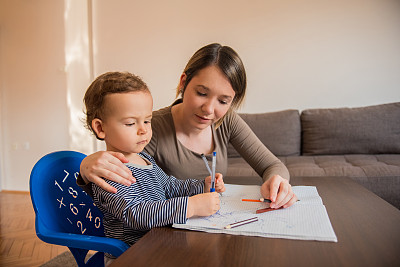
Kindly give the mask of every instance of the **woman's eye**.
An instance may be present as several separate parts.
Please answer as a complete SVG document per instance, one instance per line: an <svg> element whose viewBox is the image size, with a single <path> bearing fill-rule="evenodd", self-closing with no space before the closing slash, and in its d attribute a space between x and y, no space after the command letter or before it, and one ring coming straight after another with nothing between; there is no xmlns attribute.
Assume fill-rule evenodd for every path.
<svg viewBox="0 0 400 267"><path fill-rule="evenodd" d="M206 93L204 93L197 91L197 94L200 96L206 96Z"/></svg>
<svg viewBox="0 0 400 267"><path fill-rule="evenodd" d="M228 101L223 100L219 100L220 103L224 105L227 105L228 103Z"/></svg>
<svg viewBox="0 0 400 267"><path fill-rule="evenodd" d="M129 127L135 125L135 123L130 123L128 124L124 124Z"/></svg>
<svg viewBox="0 0 400 267"><path fill-rule="evenodd" d="M144 124L150 124L152 122L149 120L144 122L146 123Z"/></svg>

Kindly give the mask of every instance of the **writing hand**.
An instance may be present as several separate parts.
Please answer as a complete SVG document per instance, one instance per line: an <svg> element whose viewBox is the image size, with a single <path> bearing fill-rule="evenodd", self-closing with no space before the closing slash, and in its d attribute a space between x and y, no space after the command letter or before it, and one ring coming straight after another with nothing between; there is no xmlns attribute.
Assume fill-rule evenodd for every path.
<svg viewBox="0 0 400 267"><path fill-rule="evenodd" d="M220 206L220 202L219 195L216 191L211 193L206 193L200 194L190 197L189 197L187 209L187 218L189 218L193 216L209 216L215 213L219 210Z"/></svg>

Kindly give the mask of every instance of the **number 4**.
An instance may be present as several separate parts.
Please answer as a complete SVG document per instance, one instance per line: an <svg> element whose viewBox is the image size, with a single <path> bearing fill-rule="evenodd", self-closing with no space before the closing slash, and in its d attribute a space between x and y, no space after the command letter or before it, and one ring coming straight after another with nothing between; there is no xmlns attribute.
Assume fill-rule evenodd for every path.
<svg viewBox="0 0 400 267"><path fill-rule="evenodd" d="M92 217L90 207L86 215L86 218L89 218L90 221L92 221Z"/></svg>

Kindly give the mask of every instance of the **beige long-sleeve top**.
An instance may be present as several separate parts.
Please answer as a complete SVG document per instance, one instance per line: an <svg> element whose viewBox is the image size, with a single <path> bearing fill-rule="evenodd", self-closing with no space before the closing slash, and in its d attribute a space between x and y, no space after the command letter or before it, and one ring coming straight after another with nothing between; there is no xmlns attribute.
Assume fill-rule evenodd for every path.
<svg viewBox="0 0 400 267"><path fill-rule="evenodd" d="M273 175L279 175L286 179L290 179L289 172L283 163L266 148L249 127L237 113L232 113L227 115L221 125L216 129L212 126L213 135L217 157L216 171L225 175L228 167L227 150L229 141L240 154L265 181ZM193 152L180 143L176 136L175 128L171 111L171 106L153 112L152 126L153 132L153 136L150 142L145 148L145 152L152 156L166 174L175 176L176 178L185 180L190 178L203 179L209 175L206 166L199 153ZM88 193L92 195L90 182L89 184L79 175L76 183ZM211 154L206 156L211 166Z"/></svg>
<svg viewBox="0 0 400 267"><path fill-rule="evenodd" d="M227 151L228 144L230 141L239 153L265 181L273 175L277 174L289 180L289 172L283 163L266 148L249 127L237 113L232 113L227 115L221 125L216 129L212 126L215 149L217 153L216 168L216 172L226 174L228 166ZM199 154L188 149L177 139L171 110L171 106L153 112L152 126L153 132L153 136L150 142L145 148L145 152L152 156L160 167L168 174L181 179L195 178L202 179L209 175L204 162ZM211 167L211 154L206 155Z"/></svg>

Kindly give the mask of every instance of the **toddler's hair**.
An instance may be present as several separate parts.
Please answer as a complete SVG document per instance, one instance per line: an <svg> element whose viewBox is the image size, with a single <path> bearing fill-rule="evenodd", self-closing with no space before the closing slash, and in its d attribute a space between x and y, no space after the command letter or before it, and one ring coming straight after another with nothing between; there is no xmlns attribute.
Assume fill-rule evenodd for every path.
<svg viewBox="0 0 400 267"><path fill-rule="evenodd" d="M97 118L103 120L105 115L104 104L105 96L109 94L120 93L136 92L140 91L145 92L150 92L145 82L139 77L131 73L127 72L107 72L97 77L88 88L85 94L84 98L84 102L86 109L86 121L85 123L87 128L99 139L96 134L92 127L92 121Z"/></svg>

